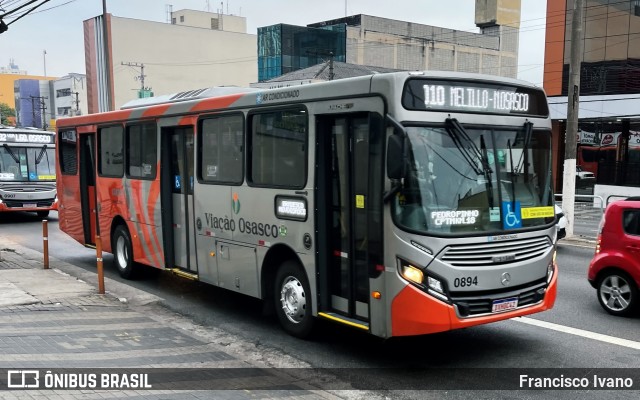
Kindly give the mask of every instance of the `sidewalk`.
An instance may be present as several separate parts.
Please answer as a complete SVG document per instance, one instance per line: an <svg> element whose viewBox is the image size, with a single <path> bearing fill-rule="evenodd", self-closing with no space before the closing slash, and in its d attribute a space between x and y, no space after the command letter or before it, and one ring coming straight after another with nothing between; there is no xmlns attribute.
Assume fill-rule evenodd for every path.
<svg viewBox="0 0 640 400"><path fill-rule="evenodd" d="M123 368L130 369L159 368L178 368L219 369L225 378L225 385L232 379L240 390L115 390L93 389L71 390L49 389L7 391L6 376L0 376L0 399L117 399L121 398L148 399L262 399L289 398L320 399L338 399L335 394L312 387L300 379L288 379L294 384L270 386L269 382L282 382L272 377L283 372L248 358L234 338L220 330L198 326L183 316L175 314L156 304L161 298L108 279L105 284L107 295L98 295L96 274L70 264L51 258L50 269L44 271L42 254L20 246L4 238L0 238L0 369L37 369L84 368L83 372L99 368ZM243 378L261 382L262 390L243 390ZM304 368L292 360L287 366ZM250 378L242 375L248 369L254 374ZM359 397L351 392L342 394L352 398ZM255 376L257 370L261 376Z"/></svg>

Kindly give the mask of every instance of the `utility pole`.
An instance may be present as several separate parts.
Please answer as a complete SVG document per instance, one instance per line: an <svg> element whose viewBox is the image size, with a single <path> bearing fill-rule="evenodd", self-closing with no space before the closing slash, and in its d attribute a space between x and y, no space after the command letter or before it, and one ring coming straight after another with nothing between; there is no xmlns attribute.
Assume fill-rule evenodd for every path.
<svg viewBox="0 0 640 400"><path fill-rule="evenodd" d="M48 97L40 97L40 105L42 116L42 129L45 130L47 129L46 116L46 106L45 99L48 99Z"/></svg>
<svg viewBox="0 0 640 400"><path fill-rule="evenodd" d="M47 126L46 121L46 104L44 100L48 99L48 97L36 96L31 96L28 98L21 98L21 100L31 100L32 106L32 119L31 123L33 127L37 127L36 120L36 109L40 109L42 113L42 129L46 129ZM36 99L38 103L36 108Z"/></svg>
<svg viewBox="0 0 640 400"><path fill-rule="evenodd" d="M147 91L151 91L151 88L145 86L145 79L146 75L144 73L144 65L143 63L133 62L121 62L121 65L132 67L141 69L140 70L140 74L134 77L134 80L139 81L140 81L141 85L140 90L140 95L144 94Z"/></svg>
<svg viewBox="0 0 640 400"><path fill-rule="evenodd" d="M573 0L573 11L572 24L569 80L567 117L563 179L562 209L567 217L567 224L566 231L567 237L573 236L574 227L574 223L576 167L576 153L579 113L580 80L581 62L583 54L583 20L584 0Z"/></svg>
<svg viewBox="0 0 640 400"><path fill-rule="evenodd" d="M76 112L73 114L76 115L80 115L79 102L80 104L79 97L79 92L75 92L72 94L74 94L76 98L74 102L76 106Z"/></svg>
<svg viewBox="0 0 640 400"><path fill-rule="evenodd" d="M47 76L46 65L46 50L43 50L43 56L44 70L44 74L45 78Z"/></svg>

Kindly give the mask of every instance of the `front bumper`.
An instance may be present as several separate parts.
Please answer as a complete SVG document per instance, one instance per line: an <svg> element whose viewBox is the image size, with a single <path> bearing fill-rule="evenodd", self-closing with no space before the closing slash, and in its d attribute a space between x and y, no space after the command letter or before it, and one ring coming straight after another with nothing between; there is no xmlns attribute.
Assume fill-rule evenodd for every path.
<svg viewBox="0 0 640 400"><path fill-rule="evenodd" d="M466 317L460 315L459 306L439 300L411 285L407 285L393 300L391 309L392 331L392 336L400 336L419 335L440 332L494 322L535 313L551 309L554 306L557 294L557 278L558 272L557 265L554 265L555 271L551 280L541 296L541 300L534 303L530 303L512 310L499 313L483 313ZM526 288L521 293L528 292Z"/></svg>

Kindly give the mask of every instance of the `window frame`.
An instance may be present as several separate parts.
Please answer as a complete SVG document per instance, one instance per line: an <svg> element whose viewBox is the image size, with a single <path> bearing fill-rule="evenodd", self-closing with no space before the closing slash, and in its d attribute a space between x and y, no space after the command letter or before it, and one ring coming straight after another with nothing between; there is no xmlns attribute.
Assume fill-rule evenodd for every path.
<svg viewBox="0 0 640 400"><path fill-rule="evenodd" d="M204 115L199 118L197 122L197 127L196 144L197 148L196 153L196 168L195 175L198 183L206 185L231 186L242 186L247 180L245 174L247 170L246 165L246 158L248 142L247 141L247 118L243 112L239 111L233 111L233 112L214 114ZM203 144L204 136L203 125L205 120L209 120L222 118L232 116L240 116L242 125L242 143L243 147L242 151L241 170L241 180L238 182L219 180L221 181L216 181L206 180L202 178L203 162Z"/></svg>
<svg viewBox="0 0 640 400"><path fill-rule="evenodd" d="M309 148L310 126L310 114L308 108L303 104L298 105L278 107L266 109L257 109L249 111L246 118L246 146L247 150L246 163L246 181L249 187L267 188L291 190L300 190L306 187L308 180ZM253 168L253 130L253 117L257 115L271 114L279 112L288 112L286 111L295 112L305 111L306 120L305 144L304 151L304 177L301 186L283 185L274 185L255 183L252 176Z"/></svg>
<svg viewBox="0 0 640 400"><path fill-rule="evenodd" d="M157 167L159 150L158 141L158 128L157 123L154 119L154 121L140 121L130 124L126 124L124 131L124 137L123 146L126 150L126 153L124 155L124 172L125 176L129 179L136 180L144 180L153 181L157 179L158 175L158 169ZM131 175L129 171L130 165L130 148L129 144L130 132L129 127L143 126L145 125L153 125L154 129L156 133L155 138L155 150L156 164L154 174L152 177L147 177L135 176Z"/></svg>
<svg viewBox="0 0 640 400"><path fill-rule="evenodd" d="M640 222L636 222L637 226L638 230L639 229L637 233L633 233L627 230L627 227L625 223L625 220L628 214L630 214L634 213L638 214L638 218L640 218L640 209L634 208L626 208L622 210L621 220L622 230L625 235L633 236L635 237L639 237L640 235Z"/></svg>
<svg viewBox="0 0 640 400"><path fill-rule="evenodd" d="M78 142L79 136L77 131L74 127L70 129L66 129L59 131L57 140L55 144L59 161L60 171L61 175L72 176L78 176L79 164L78 149L79 145ZM74 154L75 161L73 173L65 171L64 164L64 157L62 157L62 150L65 146L63 145L72 145L69 141L62 139L63 134L67 132L73 132L75 138L75 142L73 142L74 148L75 149Z"/></svg>
<svg viewBox="0 0 640 400"><path fill-rule="evenodd" d="M124 124L120 123L116 123L97 127L96 138L97 164L97 168L96 172L99 177L116 178L123 178L125 175L125 161L126 157L125 150L125 129ZM112 128L114 127L120 127L121 129L122 148L123 156L122 171L120 175L103 174L102 170L102 141L101 143L102 131L104 129Z"/></svg>

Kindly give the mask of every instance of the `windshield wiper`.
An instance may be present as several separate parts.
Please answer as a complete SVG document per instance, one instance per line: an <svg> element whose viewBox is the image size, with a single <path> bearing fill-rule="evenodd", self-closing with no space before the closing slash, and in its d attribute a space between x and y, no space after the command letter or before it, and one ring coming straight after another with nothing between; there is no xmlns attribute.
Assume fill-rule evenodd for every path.
<svg viewBox="0 0 640 400"><path fill-rule="evenodd" d="M36 165L40 163L44 155L47 148L47 147L46 143L41 149L41 150L37 157L36 158L35 163Z"/></svg>
<svg viewBox="0 0 640 400"><path fill-rule="evenodd" d="M532 135L532 130L533 124L527 120L524 124L524 141L521 155L516 166L517 173L520 173L521 168L524 168L525 176L525 180L528 180L528 151Z"/></svg>
<svg viewBox="0 0 640 400"><path fill-rule="evenodd" d="M511 178L511 182L512 194L511 198L512 204L513 209L515 210L515 201L516 203L515 194L516 174L514 170L513 158L512 153L512 148L511 143L509 138L507 141L507 145L509 152L509 156L511 171L510 170Z"/></svg>
<svg viewBox="0 0 640 400"><path fill-rule="evenodd" d="M494 200L493 196L493 192L491 174L492 170L488 164L488 154L486 145L484 139L484 135L480 135L480 143L482 151L482 157L484 169L485 187L487 192L489 203L490 208L493 208L493 200Z"/></svg>
<svg viewBox="0 0 640 400"><path fill-rule="evenodd" d="M454 118L447 118L445 121L448 126L447 132L462 155L465 160L471 167L477 175L484 175L488 166L483 158L481 153L462 125ZM482 169L478 168L476 161L479 160L483 168Z"/></svg>
<svg viewBox="0 0 640 400"><path fill-rule="evenodd" d="M11 148L5 143L3 146L6 150L7 152L18 165L20 165L20 161Z"/></svg>

